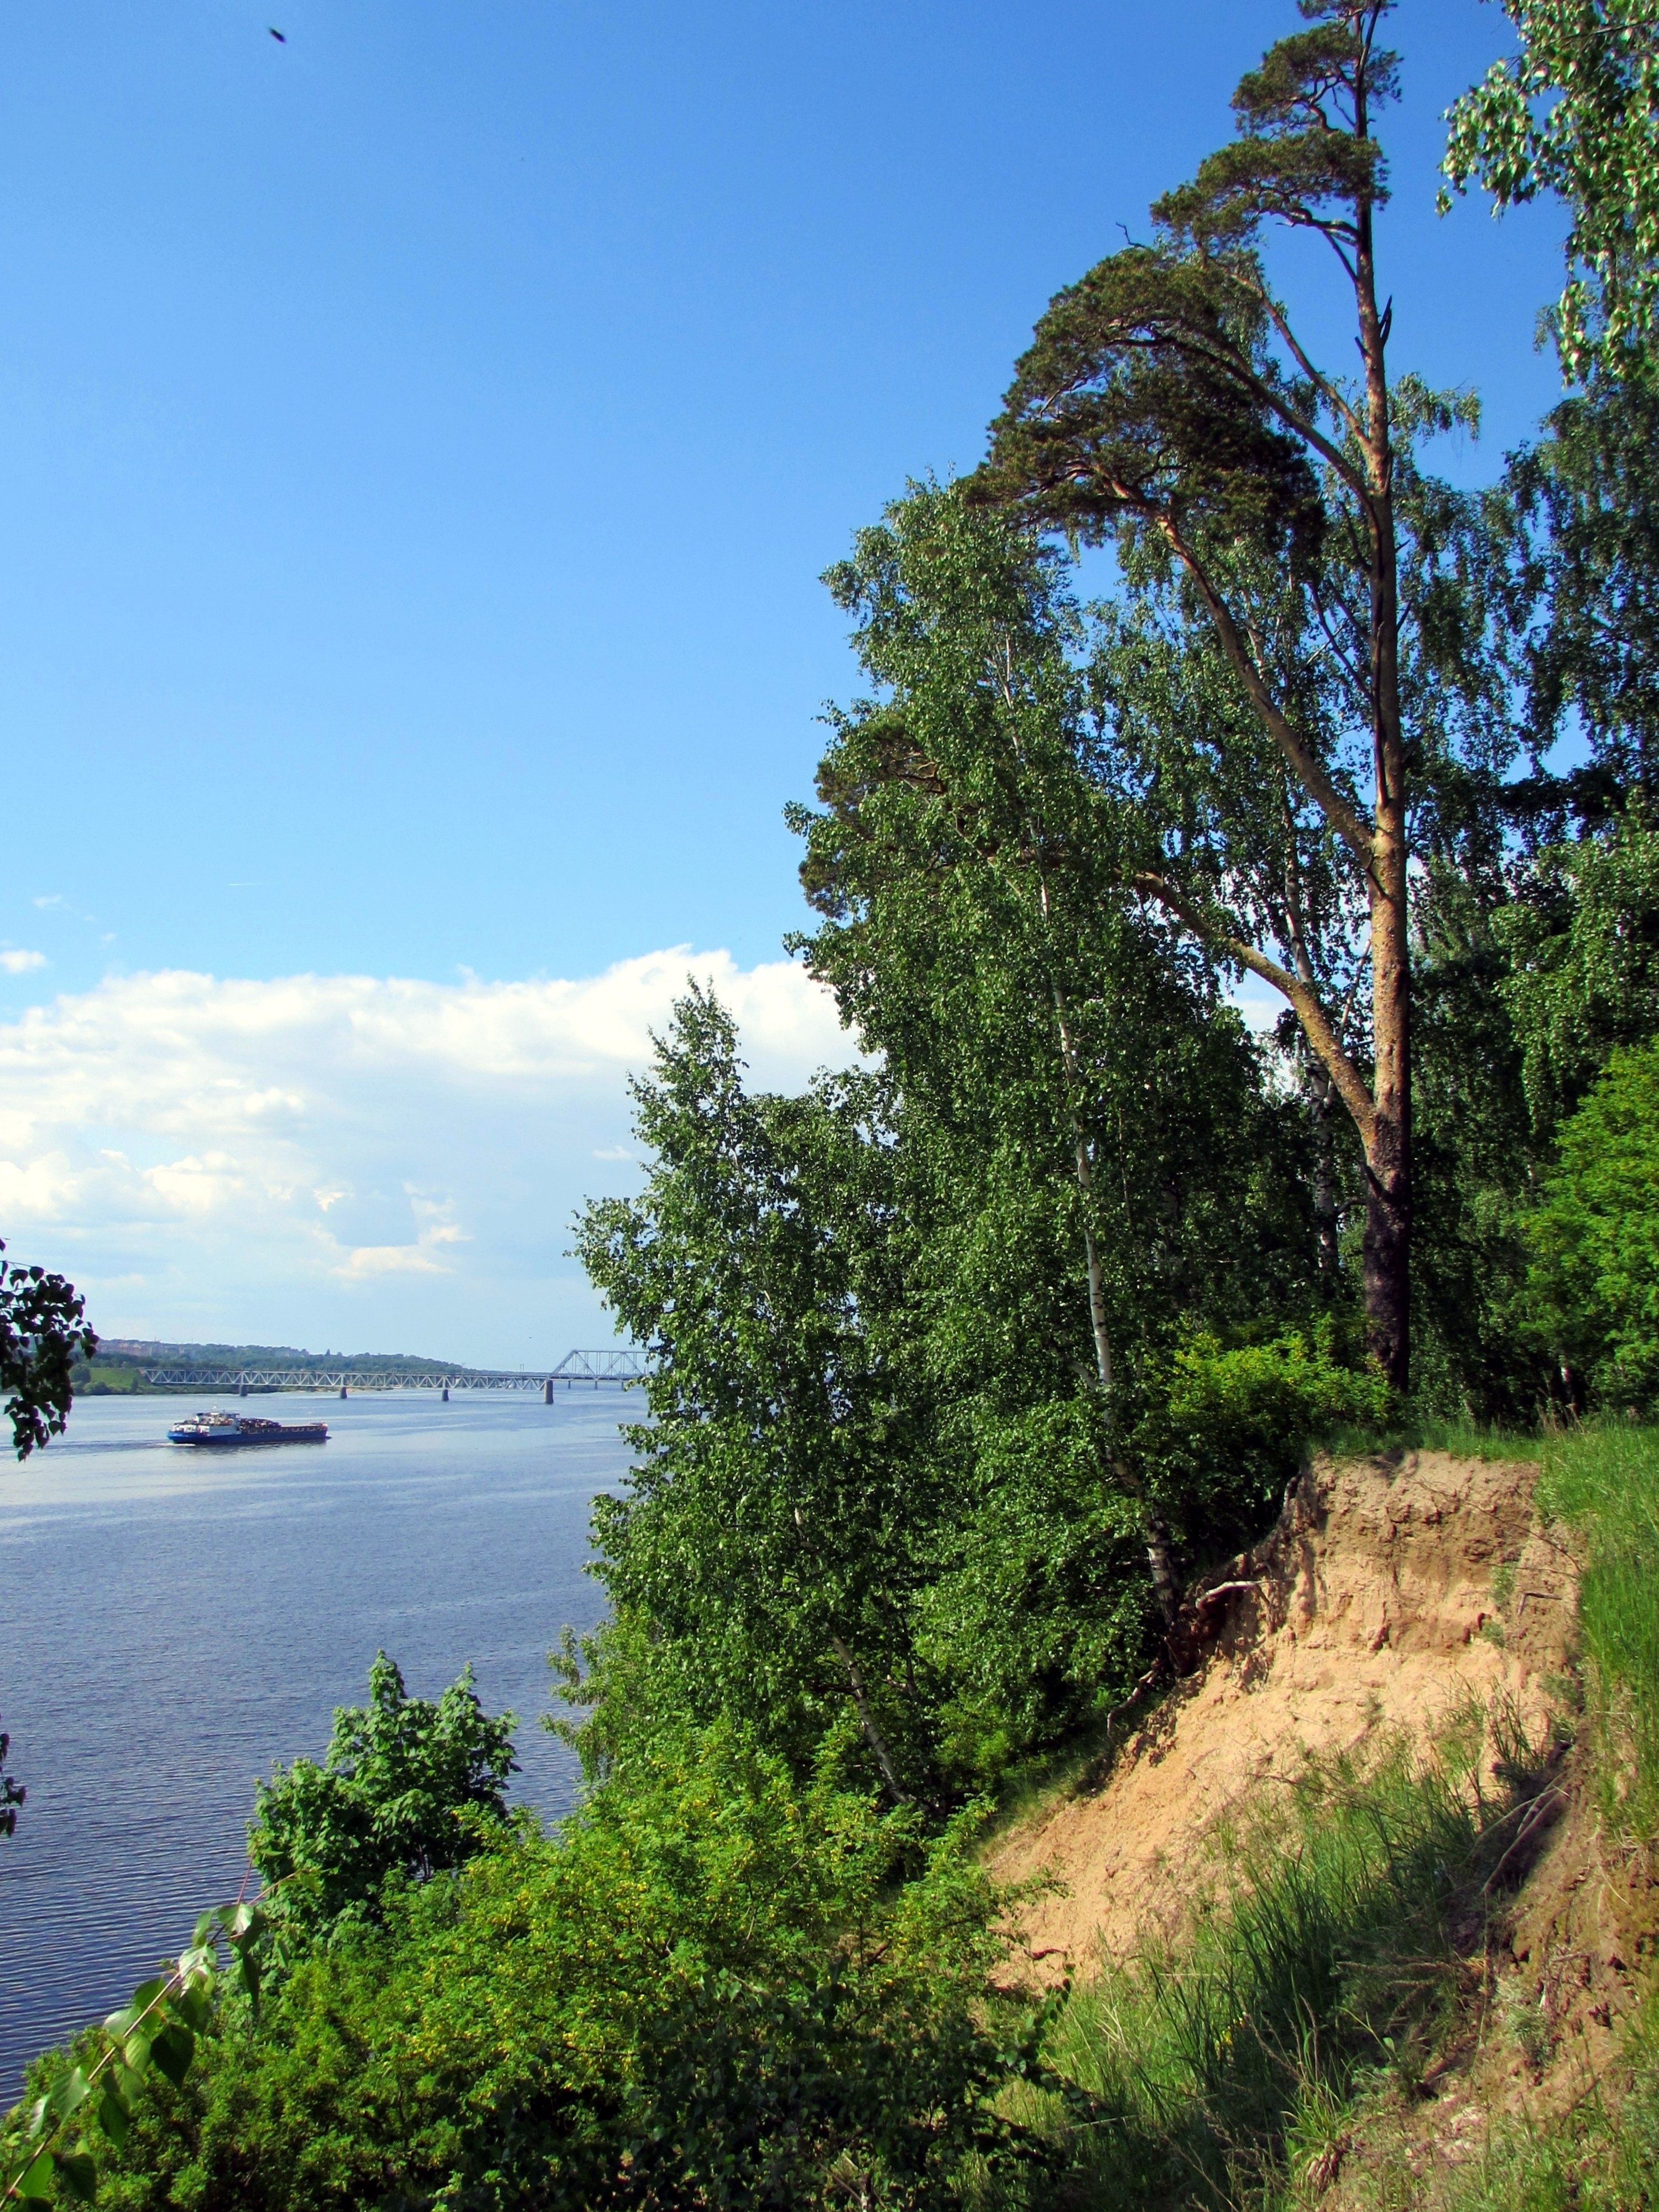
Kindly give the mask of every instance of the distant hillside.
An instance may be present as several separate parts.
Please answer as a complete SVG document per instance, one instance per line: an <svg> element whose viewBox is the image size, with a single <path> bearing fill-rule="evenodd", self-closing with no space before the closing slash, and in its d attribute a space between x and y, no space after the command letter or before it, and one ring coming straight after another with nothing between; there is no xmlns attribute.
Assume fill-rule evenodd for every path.
<svg viewBox="0 0 1659 2212"><path fill-rule="evenodd" d="M365 1377L398 1373L436 1372L461 1376L490 1371L471 1369L461 1363L404 1353L339 1353L331 1350L319 1352L297 1347L213 1342L179 1343L124 1338L101 1340L93 1363L78 1363L71 1376L76 1395L148 1395L158 1388L145 1382L143 1370L161 1367L222 1370L231 1377L247 1369L272 1370L325 1368Z"/></svg>
<svg viewBox="0 0 1659 2212"><path fill-rule="evenodd" d="M403 1353L340 1353L331 1350L319 1352L289 1346L211 1342L181 1343L145 1340L107 1339L100 1340L97 1358L98 1366L138 1367L161 1365L240 1368L325 1367L363 1373L441 1370L453 1374L479 1372L452 1360Z"/></svg>

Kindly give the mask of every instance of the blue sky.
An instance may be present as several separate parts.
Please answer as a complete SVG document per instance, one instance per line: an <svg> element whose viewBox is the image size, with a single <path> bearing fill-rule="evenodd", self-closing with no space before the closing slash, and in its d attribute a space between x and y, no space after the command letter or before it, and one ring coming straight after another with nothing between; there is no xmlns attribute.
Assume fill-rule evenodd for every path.
<svg viewBox="0 0 1659 2212"><path fill-rule="evenodd" d="M14 1L0 19L0 678L11 836L0 905L1 1224L16 1249L79 1269L110 1332L226 1333L507 1357L506 1331L602 1328L562 1253L575 1197L627 1172L621 1068L586 1061L592 1098L567 1126L555 1079L497 1126L487 1083L464 1114L329 1047L327 1091L361 1137L346 1167L248 1170L188 1084L163 1111L123 1060L160 970L254 984L304 976L421 981L474 1013L538 978L580 981L686 945L765 976L799 909L781 803L810 791L820 701L853 684L840 622L816 577L910 475L972 466L1014 357L1050 293L1144 223L1147 201L1226 134L1236 77L1295 17L1287 0L753 4L170 0ZM1408 99L1390 131L1396 195L1382 237L1399 364L1483 392L1487 436L1446 464L1464 478L1489 473L1553 398L1553 366L1532 346L1537 307L1558 286L1558 212L1433 214L1440 111L1502 46L1504 19L1480 0L1406 0L1395 18ZM342 1232L308 1261L250 1223L252 1189L349 1189L324 1210ZM213 1242L133 1193L215 1147L231 1164ZM292 1096L300 1128L314 1070L220 1057L204 1084ZM1291 258L1282 275L1316 333L1328 336L1313 263ZM179 1074L229 1003L208 996L173 1039ZM781 1077L821 1031L805 1014L767 1032ZM115 1155L137 1180L124 1212L83 1161ZM431 1263L351 1272L337 1254L405 1249ZM329 1029L252 1024L278 1054ZM470 1164L443 1194L444 1129Z"/></svg>

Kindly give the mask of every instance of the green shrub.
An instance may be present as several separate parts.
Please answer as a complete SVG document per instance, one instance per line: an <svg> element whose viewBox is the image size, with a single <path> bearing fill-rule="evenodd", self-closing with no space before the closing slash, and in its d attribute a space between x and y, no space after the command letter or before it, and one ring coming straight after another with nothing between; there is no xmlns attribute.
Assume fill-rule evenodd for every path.
<svg viewBox="0 0 1659 2212"><path fill-rule="evenodd" d="M953 1781L988 1787L1031 1750L1064 1739L1119 1698L1144 1668L1151 1618L1139 1511L1111 1480L1105 1463L1099 1400L1092 1393L1000 1416L981 1412L972 1441L983 1495L960 1531L948 1565L919 1601L921 1656L942 1689L938 1722L945 1771Z"/></svg>
<svg viewBox="0 0 1659 2212"><path fill-rule="evenodd" d="M1596 1398L1604 1404L1651 1406L1659 1392L1659 1044L1613 1053L1604 1075L1563 1129L1558 1161L1547 1180L1540 1202L1523 1224L1532 1256L1530 1286L1536 1324L1555 1357L1588 1378Z"/></svg>
<svg viewBox="0 0 1659 2212"><path fill-rule="evenodd" d="M1379 1369L1351 1367L1338 1358L1334 1325L1325 1318L1310 1332L1286 1328L1265 1341L1227 1346L1208 1332L1191 1332L1152 1370L1144 1390L1145 1409L1129 1447L1145 1471L1149 1487L1167 1501L1196 1552L1214 1552L1238 1534L1255 1532L1315 1442L1340 1429L1377 1429L1389 1419L1390 1395Z"/></svg>
<svg viewBox="0 0 1659 2212"><path fill-rule="evenodd" d="M268 1891L283 1886L273 1911L289 1940L312 1941L351 1922L379 1919L388 1880L422 1881L472 1856L507 1820L504 1787L516 1764L513 1753L514 1715L487 1716L473 1690L470 1668L434 1701L409 1698L398 1666L381 1650L370 1667L368 1705L337 1709L322 1765L301 1757L257 1787L255 1814L249 1829L249 1857Z"/></svg>
<svg viewBox="0 0 1659 2212"><path fill-rule="evenodd" d="M912 1812L879 1816L866 1800L820 1784L803 1794L742 1727L720 1722L705 1732L663 1733L653 1765L633 1762L624 1788L607 1784L555 1840L518 1831L460 1870L397 1895L382 1927L350 1929L296 1966L255 2024L227 2013L183 2088L149 2097L100 2199L115 2212L321 2212L394 2205L597 2212L605 2206L928 2207L954 2202L952 2176L972 2156L1012 2203L1050 2155L991 2108L996 2092L1032 2064L1032 2025L988 1995L999 1894L970 1859L961 1825L927 1844Z"/></svg>

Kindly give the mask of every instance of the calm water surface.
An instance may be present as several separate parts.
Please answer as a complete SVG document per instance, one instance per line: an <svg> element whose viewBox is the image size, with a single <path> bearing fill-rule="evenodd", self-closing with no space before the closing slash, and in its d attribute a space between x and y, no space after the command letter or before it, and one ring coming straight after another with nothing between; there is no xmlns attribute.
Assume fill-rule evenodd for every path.
<svg viewBox="0 0 1659 2212"><path fill-rule="evenodd" d="M574 1757L537 1723L550 1702L544 1654L564 1623L590 1628L601 1613L600 1591L584 1572L590 1498L623 1481L628 1457L616 1425L637 1403L613 1389L561 1395L554 1409L526 1394L262 1398L247 1409L285 1420L326 1419L327 1444L213 1452L167 1444L164 1429L196 1401L90 1400L76 1406L67 1435L22 1466L0 1461L0 1723L13 1739L8 1766L28 1790L14 1838L0 1841L0 2110L16 2096L23 2062L67 2031L114 2008L162 1956L178 1952L199 1911L234 1896L242 1881L253 1782L279 1759L322 1753L336 1705L364 1702L368 1662L381 1646L401 1665L410 1693L434 1697L471 1661L485 1707L518 1713L516 1797L550 1819L570 1806Z"/></svg>

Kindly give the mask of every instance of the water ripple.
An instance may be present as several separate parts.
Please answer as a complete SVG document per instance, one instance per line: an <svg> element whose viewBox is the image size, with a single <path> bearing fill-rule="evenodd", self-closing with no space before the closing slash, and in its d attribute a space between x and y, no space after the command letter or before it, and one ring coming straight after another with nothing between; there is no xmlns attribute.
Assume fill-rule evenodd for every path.
<svg viewBox="0 0 1659 2212"><path fill-rule="evenodd" d="M155 1403L84 1401L66 1437L0 1480L0 1552L4 1579L0 1722L13 1737L9 1767L29 1790L15 1838L0 1844L0 2106L15 2098L29 2056L113 2007L185 1941L199 1911L234 1897L246 1875L245 1832L255 1778L299 1753L320 1753L336 1705L362 1700L368 1660L382 1644L399 1661L412 1692L432 1695L471 1661L486 1705L519 1712L517 1796L551 1818L568 1808L575 1780L573 1754L534 1723L548 1702L544 1655L565 1622L586 1630L600 1613L600 1592L584 1570L590 1497L622 1481L627 1466L614 1395L540 1404L337 1401L325 1452L205 1457L157 1443Z"/></svg>

